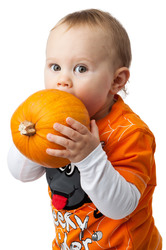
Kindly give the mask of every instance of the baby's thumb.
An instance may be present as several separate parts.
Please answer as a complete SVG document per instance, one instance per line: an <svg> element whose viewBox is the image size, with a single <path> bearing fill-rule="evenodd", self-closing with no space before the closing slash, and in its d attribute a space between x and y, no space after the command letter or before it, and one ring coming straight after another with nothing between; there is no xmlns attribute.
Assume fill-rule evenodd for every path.
<svg viewBox="0 0 166 250"><path fill-rule="evenodd" d="M99 137L99 132L98 127L95 120L91 120L91 125L90 123L91 127L91 132L97 139L101 139Z"/></svg>

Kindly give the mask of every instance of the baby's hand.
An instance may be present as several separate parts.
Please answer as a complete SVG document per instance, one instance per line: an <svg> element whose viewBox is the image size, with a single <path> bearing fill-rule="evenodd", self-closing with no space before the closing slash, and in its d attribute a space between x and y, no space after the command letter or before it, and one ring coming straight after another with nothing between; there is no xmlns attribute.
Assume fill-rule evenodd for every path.
<svg viewBox="0 0 166 250"><path fill-rule="evenodd" d="M90 131L83 125L77 121L72 118L68 117L66 120L67 124L71 126L69 127L65 126L61 124L57 123L54 124L54 129L64 135L68 137L69 138L64 138L64 137L51 134L47 134L47 139L50 141L65 147L65 149L63 150L50 149L50 148L46 150L47 154L58 157L66 158L70 160L72 162L78 162L82 160L88 156L100 143L98 128L94 120L91 121L91 131Z"/></svg>

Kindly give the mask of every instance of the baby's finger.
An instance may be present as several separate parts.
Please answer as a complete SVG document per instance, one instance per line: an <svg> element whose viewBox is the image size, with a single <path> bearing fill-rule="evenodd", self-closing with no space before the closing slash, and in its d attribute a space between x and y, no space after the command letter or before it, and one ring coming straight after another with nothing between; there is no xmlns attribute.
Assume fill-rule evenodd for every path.
<svg viewBox="0 0 166 250"><path fill-rule="evenodd" d="M70 157L69 156L69 152L66 150L58 150L47 148L46 151L46 153L52 156L66 158Z"/></svg>
<svg viewBox="0 0 166 250"><path fill-rule="evenodd" d="M89 131L87 128L88 127L86 127L82 124L74 119L70 117L69 116L66 120L67 124L71 126L74 130L78 131L80 134L84 135L90 132Z"/></svg>
<svg viewBox="0 0 166 250"><path fill-rule="evenodd" d="M54 135L49 133L47 136L47 139L51 142L53 142L64 147L68 149L72 149L74 146L73 140L72 142L70 139L60 136L56 135Z"/></svg>
<svg viewBox="0 0 166 250"><path fill-rule="evenodd" d="M53 127L54 127L55 130L66 136L70 139L74 141L78 141L80 138L80 137L79 133L75 130L71 128L58 123L55 123Z"/></svg>

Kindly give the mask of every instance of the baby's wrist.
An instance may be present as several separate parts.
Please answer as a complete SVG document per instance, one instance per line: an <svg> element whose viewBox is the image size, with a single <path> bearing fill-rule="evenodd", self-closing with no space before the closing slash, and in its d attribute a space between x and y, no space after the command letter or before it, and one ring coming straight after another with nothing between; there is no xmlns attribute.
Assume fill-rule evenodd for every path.
<svg viewBox="0 0 166 250"><path fill-rule="evenodd" d="M101 144L99 144L89 155L82 160L78 162L73 162L73 164L77 166L80 171L85 170L92 167L98 158L99 159L100 157L104 157L102 156L106 155L102 148Z"/></svg>

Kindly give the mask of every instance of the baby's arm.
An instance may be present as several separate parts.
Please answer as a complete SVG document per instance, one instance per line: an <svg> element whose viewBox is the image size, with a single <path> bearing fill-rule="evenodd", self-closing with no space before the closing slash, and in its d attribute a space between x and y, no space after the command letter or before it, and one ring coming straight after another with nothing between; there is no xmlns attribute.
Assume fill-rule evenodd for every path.
<svg viewBox="0 0 166 250"><path fill-rule="evenodd" d="M90 155L80 162L74 163L78 168L80 172L81 180L81 185L83 189L89 196L97 208L106 216L113 219L120 219L125 217L133 212L137 206L141 195L139 191L136 186L128 182L120 175L118 171L115 170L110 161L107 160L107 156L100 144Z"/></svg>
<svg viewBox="0 0 166 250"><path fill-rule="evenodd" d="M12 175L17 179L23 182L27 182L36 180L42 176L45 172L45 168L30 160L20 153L14 144L13 144L9 151L7 159L8 165L8 167Z"/></svg>

